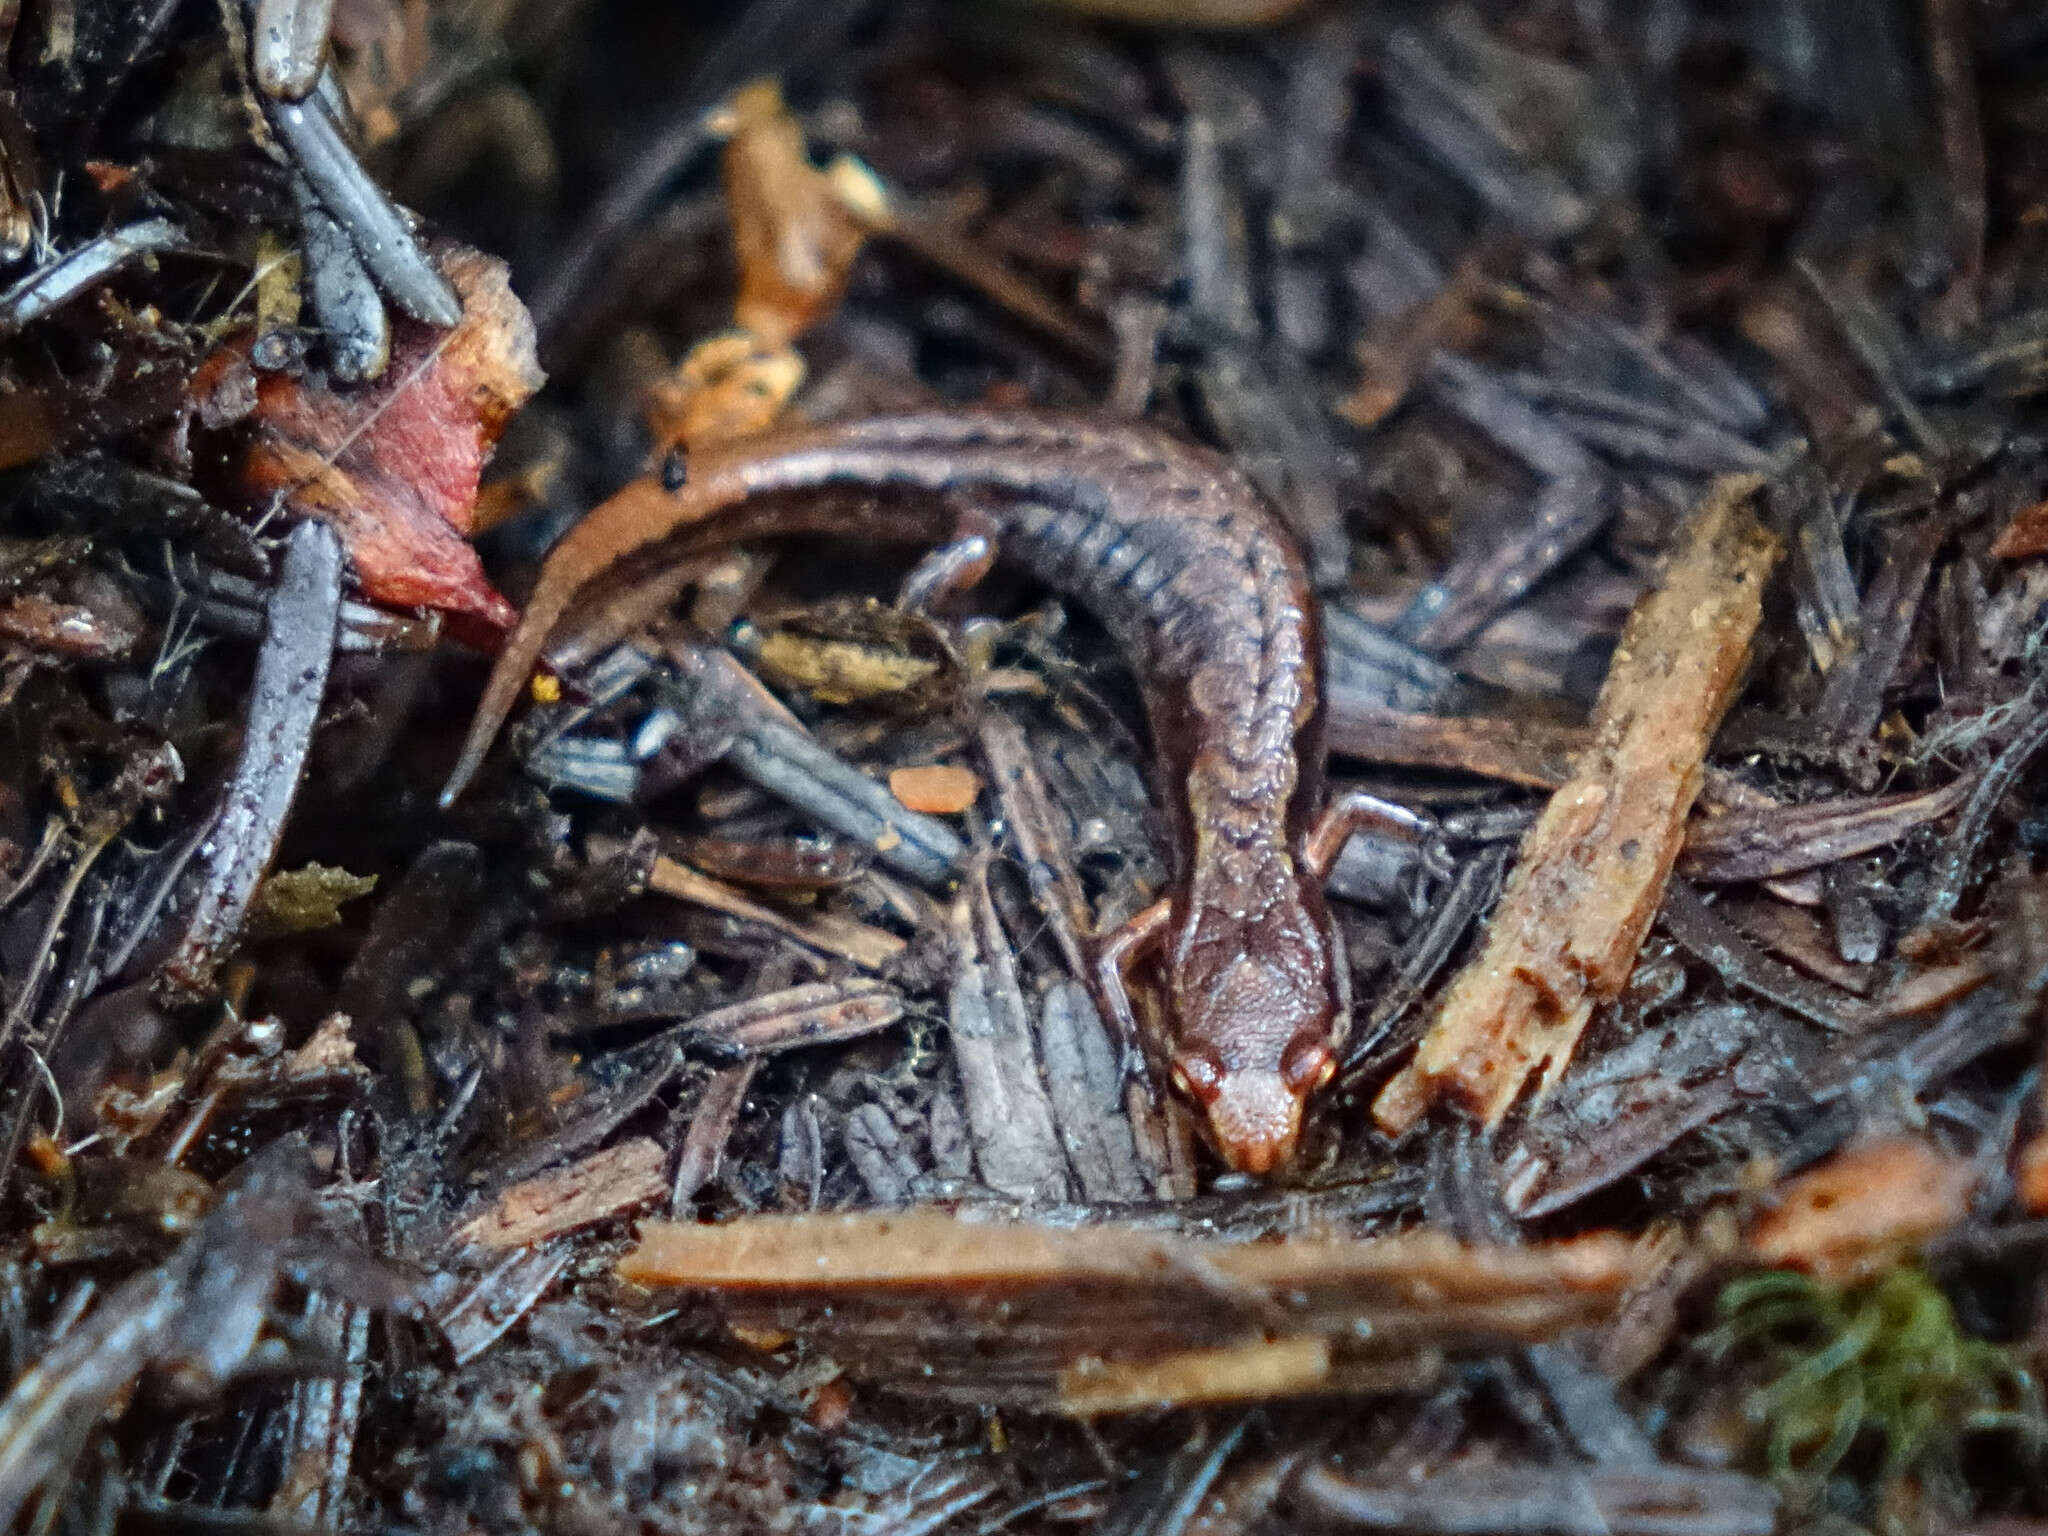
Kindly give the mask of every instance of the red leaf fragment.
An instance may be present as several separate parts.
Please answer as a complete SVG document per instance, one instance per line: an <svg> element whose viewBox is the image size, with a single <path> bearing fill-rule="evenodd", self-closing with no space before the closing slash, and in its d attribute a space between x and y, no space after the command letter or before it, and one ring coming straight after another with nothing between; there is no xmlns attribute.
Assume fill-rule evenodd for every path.
<svg viewBox="0 0 2048 1536"><path fill-rule="evenodd" d="M327 519L340 533L365 597L387 606L438 609L456 619L471 639L496 640L516 622L516 609L490 585L467 537L472 528L483 465L509 418L542 383L530 317L510 290L505 263L467 248L443 244L434 255L463 302L463 320L447 332L396 318L391 363L377 384L339 392L316 378L266 374L258 378L254 437L239 467L240 490L254 501L280 500L290 512Z"/></svg>

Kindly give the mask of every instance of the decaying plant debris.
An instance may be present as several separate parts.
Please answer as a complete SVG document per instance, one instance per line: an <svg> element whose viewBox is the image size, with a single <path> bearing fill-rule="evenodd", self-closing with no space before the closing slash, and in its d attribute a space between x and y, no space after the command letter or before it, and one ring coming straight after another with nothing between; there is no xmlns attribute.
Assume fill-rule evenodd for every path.
<svg viewBox="0 0 2048 1536"><path fill-rule="evenodd" d="M2048 25L2017 0L994 4L26 0L0 17L0 1511L14 1530L1182 1532L2030 1532L2048 1523L2041 1217L2048 1209L2041 994L2048 983L2048 433ZM1322 593L1333 778L1413 810L1426 839L1353 838L1329 879L1354 1018L1293 1167L1267 1183L1222 1175L1164 1084L1097 1013L1095 946L1175 873L1129 671L1096 625L1007 576L929 610L844 496L845 539L732 552L604 590L559 628L519 726L452 810L436 800L483 674L551 540L595 504L666 497L699 451L775 425L954 402L1149 417L1230 453L1294 531Z"/></svg>
<svg viewBox="0 0 2048 1536"><path fill-rule="evenodd" d="M809 1338L865 1378L972 1406L1026 1408L1083 1417L1152 1406L1281 1398L1394 1385L1424 1391L1440 1376L1443 1351L1547 1340L1601 1319L1641 1277L1628 1246L1608 1235L1543 1248L1480 1250L1428 1232L1360 1240L1297 1238L1268 1243L1210 1242L1103 1222L1078 1231L918 1212L898 1215L755 1217L713 1226L650 1222L619 1273L642 1287L714 1290L741 1338Z"/></svg>
<svg viewBox="0 0 2048 1536"><path fill-rule="evenodd" d="M1621 994L1684 839L1683 827L1698 792L1704 755L1739 681L1760 616L1763 583L1778 554L1776 543L1743 505L1761 486L1750 480L1718 484L1678 534L1670 567L1623 628L1594 717L1593 738L1528 835L1479 953L1455 982L1410 1065L1383 1090L1374 1107L1379 1124L1396 1134L1411 1127L1435 1100L1454 1098L1493 1128L1535 1074L1546 1087L1563 1074L1596 1005Z"/></svg>

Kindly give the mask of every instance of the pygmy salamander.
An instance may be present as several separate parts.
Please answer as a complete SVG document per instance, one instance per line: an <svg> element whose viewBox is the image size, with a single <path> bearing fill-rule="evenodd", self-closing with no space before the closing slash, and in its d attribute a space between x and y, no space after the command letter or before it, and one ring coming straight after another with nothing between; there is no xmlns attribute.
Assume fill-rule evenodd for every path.
<svg viewBox="0 0 2048 1536"><path fill-rule="evenodd" d="M809 428L693 456L679 487L637 481L575 525L549 555L523 618L498 659L442 803L467 784L564 614L599 579L637 576L664 562L756 538L850 531L830 489L875 493L857 528L863 539L933 545L967 531L991 541L966 568L969 582L1000 557L1090 607L1134 661L1175 838L1176 874L1169 893L1101 944L1095 985L1127 1036L1135 1032L1122 976L1140 952L1159 951L1171 1019L1168 1052L1174 1084L1203 1110L1212 1142L1234 1169L1262 1175L1292 1157L1308 1097L1331 1079L1348 1013L1344 966L1321 886L1351 830L1371 822L1414 837L1418 819L1368 796L1347 796L1325 807L1319 615L1301 555L1249 483L1222 458L1151 427L1030 413L959 410L866 419Z"/></svg>

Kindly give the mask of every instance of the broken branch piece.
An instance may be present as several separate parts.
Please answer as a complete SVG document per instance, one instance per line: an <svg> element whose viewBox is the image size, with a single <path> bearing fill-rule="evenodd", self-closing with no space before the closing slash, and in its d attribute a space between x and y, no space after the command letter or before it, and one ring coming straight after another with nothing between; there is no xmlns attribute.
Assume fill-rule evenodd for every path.
<svg viewBox="0 0 2048 1536"><path fill-rule="evenodd" d="M1617 647L1594 715L1592 744L1527 836L1482 951L1457 978L1413 1062L1389 1083L1375 1103L1375 1117L1391 1134L1407 1130L1438 1102L1453 1101L1491 1126L1497 1124L1535 1073L1546 1092L1564 1070L1595 1004L1622 991L1684 839L1685 820L1701 785L1703 756L1740 680L1760 613L1763 584L1779 553L1778 542L1747 509L1761 481L1744 476L1721 481L1682 531L1660 587L1637 604Z"/></svg>

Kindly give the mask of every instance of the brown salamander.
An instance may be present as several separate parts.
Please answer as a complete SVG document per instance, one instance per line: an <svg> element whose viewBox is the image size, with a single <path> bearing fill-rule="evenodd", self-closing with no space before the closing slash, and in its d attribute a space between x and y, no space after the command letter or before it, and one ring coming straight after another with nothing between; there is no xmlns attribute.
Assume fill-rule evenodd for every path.
<svg viewBox="0 0 2048 1536"><path fill-rule="evenodd" d="M1176 874L1169 894L1103 943L1095 982L1121 1029L1134 1032L1122 975L1137 954L1159 948L1171 1019L1168 1052L1174 1084L1202 1109L1214 1145L1235 1169L1265 1174L1291 1158L1307 1098L1331 1078L1348 1011L1342 959L1322 893L1323 878L1352 829L1371 821L1414 837L1421 824L1400 809L1357 795L1325 807L1319 615L1301 555L1249 483L1222 458L1153 428L1033 413L956 410L821 425L694 456L679 487L639 481L590 513L552 550L518 628L499 657L442 802L448 804L472 776L561 619L593 584L725 545L792 534L856 532L865 540L935 545L966 529L994 538L990 552L1090 607L1134 661L1175 838ZM874 492L855 530L826 490Z"/></svg>

